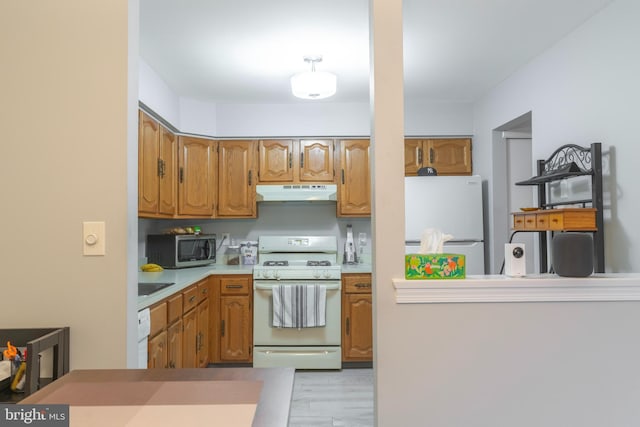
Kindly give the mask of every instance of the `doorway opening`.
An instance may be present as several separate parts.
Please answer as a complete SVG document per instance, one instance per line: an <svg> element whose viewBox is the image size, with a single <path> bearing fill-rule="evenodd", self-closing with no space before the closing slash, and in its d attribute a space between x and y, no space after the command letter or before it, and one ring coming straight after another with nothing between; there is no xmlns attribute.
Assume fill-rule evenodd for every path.
<svg viewBox="0 0 640 427"><path fill-rule="evenodd" d="M521 207L535 207L535 188L528 186L516 186L515 183L529 178L534 175L535 166L532 156L532 113L528 112L494 129L493 134L492 154L493 160L493 204L495 208L493 214L493 223L494 237L492 245L493 256L491 270L495 273L501 273L504 257L504 244L509 242L512 230L512 213L519 211ZM513 243L523 243L525 247L525 255L527 263L527 272L537 272L539 262L536 255L538 244L532 233L518 233L513 236Z"/></svg>

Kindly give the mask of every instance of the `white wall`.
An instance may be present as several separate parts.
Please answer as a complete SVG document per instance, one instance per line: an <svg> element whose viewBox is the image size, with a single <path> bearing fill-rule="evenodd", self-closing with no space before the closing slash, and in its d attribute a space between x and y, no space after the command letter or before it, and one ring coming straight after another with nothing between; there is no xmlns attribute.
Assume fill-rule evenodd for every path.
<svg viewBox="0 0 640 427"><path fill-rule="evenodd" d="M139 100L164 119L176 128L180 129L180 102L179 98L161 77L141 58L139 58L139 85L138 92Z"/></svg>
<svg viewBox="0 0 640 427"><path fill-rule="evenodd" d="M370 130L369 103L336 104L332 103L300 104L256 105L218 105L218 137L240 136L369 136ZM472 103L450 102L442 102L425 102L406 105L405 128L405 135L472 135Z"/></svg>
<svg viewBox="0 0 640 427"><path fill-rule="evenodd" d="M225 137L243 136L248 137L273 136L365 136L369 134L368 121L369 108L367 104L340 104L325 102L316 103L309 102L300 104L218 104L218 137Z"/></svg>
<svg viewBox="0 0 640 427"><path fill-rule="evenodd" d="M605 178L605 192L610 193L610 205L605 212L605 248L606 270L613 272L636 272L640 270L635 260L640 259L640 228L634 226L640 202L640 188L637 184L637 159L640 154L637 131L638 100L640 95L640 51L637 44L640 39L640 3L634 0L617 0L489 93L477 103L474 113L475 155L479 156L476 171L490 178L493 170L500 170L501 166L492 163L492 130L528 111L532 111L533 159L547 158L558 146L569 143L587 146L592 142L603 142L604 161L610 171ZM504 195L499 192L490 192L490 201L496 211L506 208ZM493 241L492 246L494 272L501 261L501 241ZM490 211L491 228L494 224L494 213Z"/></svg>
<svg viewBox="0 0 640 427"><path fill-rule="evenodd" d="M405 103L404 132L406 136L464 136L473 134L473 106L472 102L424 101L422 102L410 102Z"/></svg>
<svg viewBox="0 0 640 427"><path fill-rule="evenodd" d="M180 97L179 100L180 122L177 127L181 132L199 135L214 136L218 134L217 127L217 104L198 100L192 98Z"/></svg>

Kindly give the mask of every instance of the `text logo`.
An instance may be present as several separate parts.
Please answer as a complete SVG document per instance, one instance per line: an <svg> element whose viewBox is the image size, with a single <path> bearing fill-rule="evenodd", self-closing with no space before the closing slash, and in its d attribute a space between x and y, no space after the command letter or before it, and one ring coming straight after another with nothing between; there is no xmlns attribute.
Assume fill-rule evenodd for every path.
<svg viewBox="0 0 640 427"><path fill-rule="evenodd" d="M26 405L18 404L14 405L0 404L0 426L36 426L47 427L51 426L60 427L69 427L69 405Z"/></svg>

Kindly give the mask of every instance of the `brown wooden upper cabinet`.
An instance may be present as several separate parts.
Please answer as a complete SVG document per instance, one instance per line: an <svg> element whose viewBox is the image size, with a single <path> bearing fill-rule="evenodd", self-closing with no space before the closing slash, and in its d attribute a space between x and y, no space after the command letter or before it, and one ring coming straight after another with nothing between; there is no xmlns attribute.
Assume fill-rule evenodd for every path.
<svg viewBox="0 0 640 427"><path fill-rule="evenodd" d="M343 140L339 141L339 164L340 166L339 175L337 216L371 216L370 155L369 150L370 142L367 138L361 140Z"/></svg>
<svg viewBox="0 0 640 427"><path fill-rule="evenodd" d="M218 217L255 218L257 213L256 204L256 193L255 189L256 181L255 163L256 141L250 140L229 140L225 141L218 141L219 160L218 189Z"/></svg>
<svg viewBox="0 0 640 427"><path fill-rule="evenodd" d="M140 217L170 217L176 214L177 198L176 174L177 166L177 136L141 110L139 112L138 189L138 211Z"/></svg>
<svg viewBox="0 0 640 427"><path fill-rule="evenodd" d="M316 183L327 182L334 182L335 178L334 169L334 141L330 139L279 139L275 140L260 140L258 144L259 160L259 182L267 184L312 182Z"/></svg>
<svg viewBox="0 0 640 427"><path fill-rule="evenodd" d="M471 138L443 138L441 139L405 139L405 146L404 154L405 164L405 176L417 175L418 170L422 167L434 167L439 175L471 175L472 171L471 144Z"/></svg>
<svg viewBox="0 0 640 427"><path fill-rule="evenodd" d="M217 158L216 152L217 142L212 140L193 137L179 136L178 204L178 214L182 217L211 217L215 214Z"/></svg>

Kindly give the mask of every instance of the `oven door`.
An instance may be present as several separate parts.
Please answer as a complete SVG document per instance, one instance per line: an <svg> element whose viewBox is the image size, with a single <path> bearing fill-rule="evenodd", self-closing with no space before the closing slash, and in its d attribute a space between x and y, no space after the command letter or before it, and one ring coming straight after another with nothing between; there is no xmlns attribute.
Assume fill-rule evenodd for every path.
<svg viewBox="0 0 640 427"><path fill-rule="evenodd" d="M302 281L290 280L284 281L254 280L254 346L339 346L341 342L341 284L340 280L316 281ZM273 328L273 308L271 287L275 284L283 284L300 285L319 284L327 287L326 294L326 326L309 328Z"/></svg>

